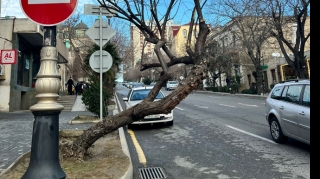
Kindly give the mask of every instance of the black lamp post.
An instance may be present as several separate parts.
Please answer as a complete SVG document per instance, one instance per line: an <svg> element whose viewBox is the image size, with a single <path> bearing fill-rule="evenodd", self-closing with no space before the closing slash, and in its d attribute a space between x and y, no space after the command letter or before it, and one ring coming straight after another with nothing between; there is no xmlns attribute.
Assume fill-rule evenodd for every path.
<svg viewBox="0 0 320 179"><path fill-rule="evenodd" d="M30 107L34 117L32 140L30 161L27 170L24 174L21 179L65 179L66 175L62 169L59 162L59 115L64 106L57 103L59 89L60 87L60 75L56 66L58 54L56 46L56 26L48 26L44 28L44 42L43 47L41 50L41 63L39 71L36 77L36 87L38 103Z"/></svg>

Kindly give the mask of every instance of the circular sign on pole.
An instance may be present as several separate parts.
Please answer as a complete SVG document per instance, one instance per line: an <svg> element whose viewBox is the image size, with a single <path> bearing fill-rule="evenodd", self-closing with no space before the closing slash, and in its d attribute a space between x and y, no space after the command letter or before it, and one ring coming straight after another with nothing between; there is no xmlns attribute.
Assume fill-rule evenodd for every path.
<svg viewBox="0 0 320 179"><path fill-rule="evenodd" d="M98 73L100 73L100 50L96 51L91 55L89 60L89 64L92 69L93 70ZM111 68L113 61L112 56L106 51L102 50L102 73L106 72L107 71Z"/></svg>
<svg viewBox="0 0 320 179"><path fill-rule="evenodd" d="M79 0L20 0L20 5L25 15L30 19L36 23L45 26L53 26L58 24L69 18L72 15L76 8L78 1Z"/></svg>

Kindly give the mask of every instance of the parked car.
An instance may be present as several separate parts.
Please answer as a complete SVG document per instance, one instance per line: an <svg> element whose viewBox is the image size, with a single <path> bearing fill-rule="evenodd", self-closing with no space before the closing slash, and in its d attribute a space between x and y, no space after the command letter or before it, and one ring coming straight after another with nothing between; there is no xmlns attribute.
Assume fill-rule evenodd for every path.
<svg viewBox="0 0 320 179"><path fill-rule="evenodd" d="M155 84L157 83L154 82L150 83L150 86L155 86Z"/></svg>
<svg viewBox="0 0 320 179"><path fill-rule="evenodd" d="M171 90L175 90L177 87L178 86L178 82L176 81L167 81L166 85L165 90L170 91Z"/></svg>
<svg viewBox="0 0 320 179"><path fill-rule="evenodd" d="M289 137L310 145L310 80L293 80L276 84L273 88L266 100L266 119L268 123L270 128L270 132L273 140L278 143L285 143Z"/></svg>
<svg viewBox="0 0 320 179"><path fill-rule="evenodd" d="M134 82L131 87L132 88L143 87L144 85L142 83Z"/></svg>
<svg viewBox="0 0 320 179"><path fill-rule="evenodd" d="M143 101L147 96L150 92L153 87L154 86L144 86L146 87L142 87L132 88L129 92L127 96L128 97L124 97L123 100L125 103L125 109L127 109ZM134 122L127 127L130 127L131 125L142 124L163 123L165 123L170 126L174 125L173 124L173 111L171 111L171 112L167 114L163 114L149 115L144 117L144 118ZM165 97L165 94L160 90L155 99L155 101L159 100Z"/></svg>

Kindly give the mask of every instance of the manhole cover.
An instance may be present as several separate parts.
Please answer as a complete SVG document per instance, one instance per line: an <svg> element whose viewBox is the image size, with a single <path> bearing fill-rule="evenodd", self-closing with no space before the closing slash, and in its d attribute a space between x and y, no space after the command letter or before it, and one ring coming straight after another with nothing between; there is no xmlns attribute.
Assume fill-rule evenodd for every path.
<svg viewBox="0 0 320 179"><path fill-rule="evenodd" d="M161 179L166 178L166 176L162 168L158 167L154 167L150 168L140 168L139 171L139 175L141 179Z"/></svg>

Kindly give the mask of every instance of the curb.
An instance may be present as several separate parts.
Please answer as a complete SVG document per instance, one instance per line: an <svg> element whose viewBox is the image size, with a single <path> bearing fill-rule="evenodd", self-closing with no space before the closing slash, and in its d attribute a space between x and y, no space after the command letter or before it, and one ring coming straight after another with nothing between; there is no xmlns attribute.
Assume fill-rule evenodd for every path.
<svg viewBox="0 0 320 179"><path fill-rule="evenodd" d="M130 161L130 163L128 169L128 171L119 179L132 179L133 177L133 168L131 158L129 151L129 150L125 136L124 132L123 127L122 127L118 129L120 138L120 140L123 152L127 155ZM119 101L118 97L116 93L114 93L115 99L111 99L115 101L115 105L116 104L112 113L112 115L114 115L118 114L118 105Z"/></svg>

